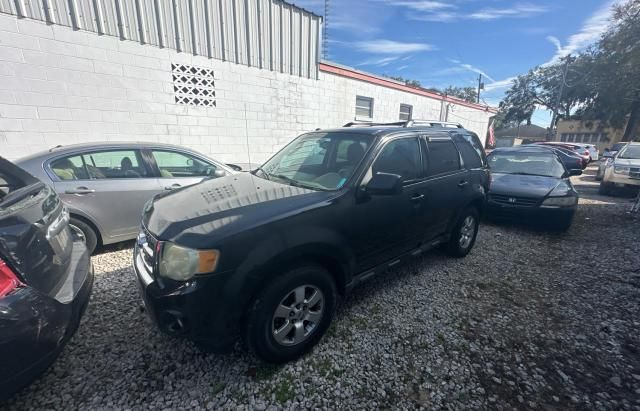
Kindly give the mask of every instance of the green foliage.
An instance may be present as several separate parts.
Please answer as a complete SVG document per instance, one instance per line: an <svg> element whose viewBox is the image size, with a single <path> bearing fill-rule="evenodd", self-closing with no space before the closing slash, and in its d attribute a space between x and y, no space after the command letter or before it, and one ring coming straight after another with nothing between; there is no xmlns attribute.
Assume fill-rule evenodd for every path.
<svg viewBox="0 0 640 411"><path fill-rule="evenodd" d="M400 76L387 76L390 78L394 80L402 82L406 85L410 87L421 88L421 82L417 80L414 80L406 79Z"/></svg>
<svg viewBox="0 0 640 411"><path fill-rule="evenodd" d="M557 110L559 118L578 117L587 120L598 120L621 128L629 119L625 133L625 140L638 135L640 127L640 0L627 0L625 3L615 6L612 24L599 41L590 48L574 57L566 57L554 64L536 67L524 75L518 76L500 104L500 113L505 122L525 123L530 124L533 113L537 107L544 107L550 110ZM562 85L565 63L569 63L561 98L558 104L558 96Z"/></svg>
<svg viewBox="0 0 640 411"><path fill-rule="evenodd" d="M440 93L455 97L465 100L469 102L476 103L477 101L477 92L476 88L472 87L464 87L450 86L446 88Z"/></svg>

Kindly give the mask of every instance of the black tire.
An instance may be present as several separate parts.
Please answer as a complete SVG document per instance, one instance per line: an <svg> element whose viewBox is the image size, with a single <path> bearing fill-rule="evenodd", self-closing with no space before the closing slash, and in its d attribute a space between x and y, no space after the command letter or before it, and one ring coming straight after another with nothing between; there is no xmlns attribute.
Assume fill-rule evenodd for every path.
<svg viewBox="0 0 640 411"><path fill-rule="evenodd" d="M98 244L98 238L96 233L93 228L83 221L73 217L71 217L69 222L70 226L74 226L82 232L85 238L85 243L90 255L92 255L96 248Z"/></svg>
<svg viewBox="0 0 640 411"><path fill-rule="evenodd" d="M336 287L332 277L324 268L314 265L305 265L288 271L283 275L270 282L254 300L248 312L244 336L246 342L250 350L254 352L258 358L266 362L275 363L284 363L295 359L311 349L322 337L331 323L335 309L337 297ZM304 302L312 301L313 292L319 290L322 303L309 308L305 304L301 306L304 311L298 311L293 314L297 299L294 290L304 288ZM283 317L277 317L277 309L282 306L289 309L287 316L301 315L298 319L282 321ZM282 337L282 342L278 342L274 336L275 328L279 327L283 330L281 337L291 336L290 340ZM301 337L299 342L295 342L297 328L307 332L307 327L310 327L307 335ZM305 320L312 311L318 319L315 323ZM288 308L290 300L293 304Z"/></svg>
<svg viewBox="0 0 640 411"><path fill-rule="evenodd" d="M446 245L445 250L450 255L458 258L465 257L471 250L474 246L478 231L479 225L479 214L477 209L473 207L468 207L462 213L452 229L449 241ZM466 227L468 221L468 217L472 219L473 227L473 231L469 238L469 232L463 233L463 227ZM462 238L463 235L468 236L470 241L463 241Z"/></svg>
<svg viewBox="0 0 640 411"><path fill-rule="evenodd" d="M601 181L598 192L602 195L611 195L611 185L612 184Z"/></svg>

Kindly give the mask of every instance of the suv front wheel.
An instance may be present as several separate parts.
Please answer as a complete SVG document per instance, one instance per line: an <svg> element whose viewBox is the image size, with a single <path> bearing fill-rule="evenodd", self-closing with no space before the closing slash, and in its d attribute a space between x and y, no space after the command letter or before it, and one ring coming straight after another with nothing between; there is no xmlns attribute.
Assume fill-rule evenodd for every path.
<svg viewBox="0 0 640 411"><path fill-rule="evenodd" d="M451 256L458 257L464 257L470 252L475 242L478 231L479 221L479 215L477 209L473 207L468 207L463 212L454 226L451 232L450 240L446 245L446 250Z"/></svg>
<svg viewBox="0 0 640 411"><path fill-rule="evenodd" d="M307 265L290 270L267 285L259 294L248 313L245 332L245 339L250 349L262 360L274 363L283 363L297 358L312 348L320 339L330 325L336 305L337 291L332 277L324 268L313 265Z"/></svg>

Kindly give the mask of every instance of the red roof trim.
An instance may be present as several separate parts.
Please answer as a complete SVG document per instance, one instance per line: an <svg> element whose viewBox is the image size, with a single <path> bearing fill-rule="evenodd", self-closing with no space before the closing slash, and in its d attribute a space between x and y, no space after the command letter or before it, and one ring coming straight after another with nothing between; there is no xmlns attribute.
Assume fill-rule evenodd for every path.
<svg viewBox="0 0 640 411"><path fill-rule="evenodd" d="M427 97L439 100L444 100L448 102L468 107L493 113L497 113L497 109L492 107L468 102L464 100L449 96L442 95L419 88L410 87L397 82L361 72L345 68L332 65L325 62L319 64L319 70L326 72L349 78L367 82L389 88Z"/></svg>

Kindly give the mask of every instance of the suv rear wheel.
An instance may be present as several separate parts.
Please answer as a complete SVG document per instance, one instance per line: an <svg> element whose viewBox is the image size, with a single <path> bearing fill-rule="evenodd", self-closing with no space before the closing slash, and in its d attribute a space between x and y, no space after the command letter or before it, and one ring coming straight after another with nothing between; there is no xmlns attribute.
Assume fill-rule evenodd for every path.
<svg viewBox="0 0 640 411"><path fill-rule="evenodd" d="M477 209L473 207L468 207L463 212L453 228L450 239L446 246L446 249L449 254L455 257L463 257L467 255L473 247L478 232L479 220L479 215Z"/></svg>
<svg viewBox="0 0 640 411"><path fill-rule="evenodd" d="M250 349L262 360L274 363L282 363L295 359L309 350L319 341L331 323L335 308L337 296L336 287L331 276L324 268L312 264L290 270L272 282L258 295L248 313L245 334L245 339Z"/></svg>

